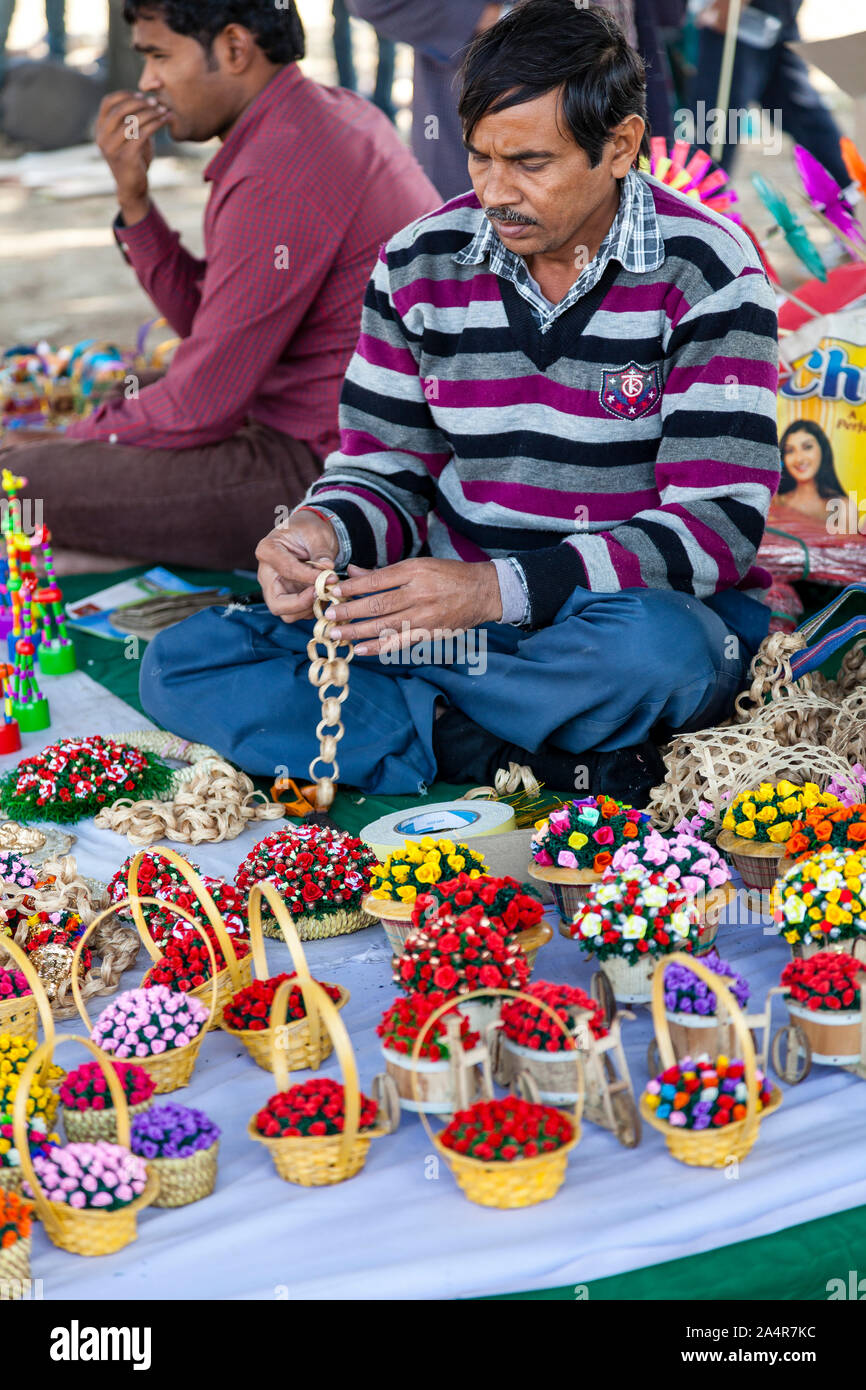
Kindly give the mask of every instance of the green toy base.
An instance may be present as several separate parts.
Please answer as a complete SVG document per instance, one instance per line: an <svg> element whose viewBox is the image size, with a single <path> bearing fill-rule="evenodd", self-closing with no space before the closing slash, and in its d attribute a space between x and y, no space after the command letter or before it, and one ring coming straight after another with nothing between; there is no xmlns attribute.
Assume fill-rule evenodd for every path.
<svg viewBox="0 0 866 1390"><path fill-rule="evenodd" d="M74 646L70 643L62 646L48 647L43 643L39 648L38 656L39 666L42 672L47 675L58 676L70 673L77 669L76 656Z"/></svg>
<svg viewBox="0 0 866 1390"><path fill-rule="evenodd" d="M50 728L50 719L49 702L45 697L41 697L28 705L23 705L13 702L12 711L14 717L17 721L22 732L37 732Z"/></svg>

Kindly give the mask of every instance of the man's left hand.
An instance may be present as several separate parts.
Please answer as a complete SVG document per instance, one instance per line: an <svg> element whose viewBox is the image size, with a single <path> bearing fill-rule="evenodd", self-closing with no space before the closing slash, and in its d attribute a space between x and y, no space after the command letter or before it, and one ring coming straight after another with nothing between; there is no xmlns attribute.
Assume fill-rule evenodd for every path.
<svg viewBox="0 0 866 1390"><path fill-rule="evenodd" d="M470 563L422 556L369 572L349 565L349 578L336 585L341 601L327 613L338 624L331 636L340 640L354 642L357 655L373 655L403 649L419 642L435 640L437 631L463 631L501 618L502 610L498 576L493 562Z"/></svg>

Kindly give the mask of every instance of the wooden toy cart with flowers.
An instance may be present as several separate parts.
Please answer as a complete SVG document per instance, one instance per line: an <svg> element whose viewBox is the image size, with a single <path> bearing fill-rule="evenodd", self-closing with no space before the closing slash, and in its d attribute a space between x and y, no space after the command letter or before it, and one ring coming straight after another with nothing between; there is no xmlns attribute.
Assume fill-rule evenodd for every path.
<svg viewBox="0 0 866 1390"><path fill-rule="evenodd" d="M538 980L527 986L524 995L504 1003L498 1028L491 1036L491 1049L497 1082L532 1102L558 1106L573 1106L577 1103L581 1071L585 1086L584 1117L613 1133L625 1148L636 1147L641 1138L641 1125L621 1036L622 1021L635 1018L628 1010L617 1014L607 1023L601 1005L579 988ZM542 1011L533 1001L538 999L553 1011L552 1015Z"/></svg>

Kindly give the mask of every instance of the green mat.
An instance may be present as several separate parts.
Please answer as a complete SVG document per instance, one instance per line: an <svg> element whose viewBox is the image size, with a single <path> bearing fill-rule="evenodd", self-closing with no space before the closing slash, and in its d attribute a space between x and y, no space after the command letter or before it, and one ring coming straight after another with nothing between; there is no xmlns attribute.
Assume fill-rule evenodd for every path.
<svg viewBox="0 0 866 1390"><path fill-rule="evenodd" d="M583 1284L545 1290L496 1296L496 1301L517 1299L554 1301L595 1300L826 1300L828 1282L832 1278L847 1280L849 1270L866 1269L866 1206L791 1227L775 1234ZM141 713L138 684L140 660L132 652L132 644L114 643L86 634L74 634L80 668ZM460 796L466 787L438 783L423 797L364 796L356 792L339 792L333 808L333 819L350 833L358 833L364 824L382 815L427 801L439 801ZM62 581L65 599L73 602L113 583L145 573L146 565L114 575L70 577ZM175 569L178 574L196 584L249 592L257 586L232 574Z"/></svg>

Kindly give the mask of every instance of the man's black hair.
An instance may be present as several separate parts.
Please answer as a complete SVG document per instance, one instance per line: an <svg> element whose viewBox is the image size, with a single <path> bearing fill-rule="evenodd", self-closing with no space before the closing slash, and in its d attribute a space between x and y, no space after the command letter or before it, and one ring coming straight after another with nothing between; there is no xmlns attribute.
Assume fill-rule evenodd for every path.
<svg viewBox="0 0 866 1390"><path fill-rule="evenodd" d="M249 30L268 59L275 64L284 64L301 59L305 54L305 37L301 20L293 0L278 5L275 0L124 0L124 18L130 25L140 18L161 18L174 33L194 38L209 52L216 37L230 24L238 24Z"/></svg>
<svg viewBox="0 0 866 1390"><path fill-rule="evenodd" d="M628 116L639 115L646 121L646 89L644 61L628 43L616 19L598 6L580 6L572 0L525 0L475 39L466 55L461 71L462 87L459 105L465 140L470 143L473 131L482 117L537 98L554 89L562 87L561 111L568 129L594 169L599 163L611 131ZM639 153L649 155L649 142L645 132Z"/></svg>

